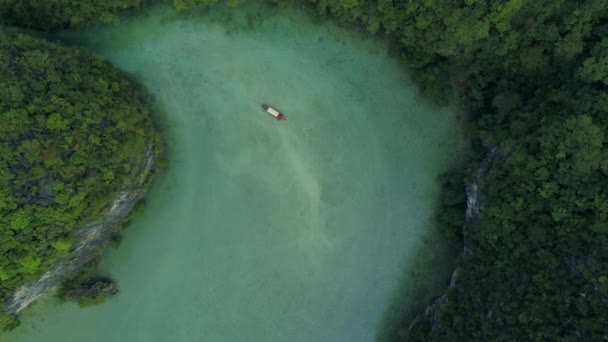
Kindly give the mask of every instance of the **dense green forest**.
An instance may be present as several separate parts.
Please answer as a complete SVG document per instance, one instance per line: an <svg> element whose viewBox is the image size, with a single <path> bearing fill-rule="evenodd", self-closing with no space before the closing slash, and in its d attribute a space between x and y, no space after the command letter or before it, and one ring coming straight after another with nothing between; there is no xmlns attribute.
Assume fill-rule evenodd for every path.
<svg viewBox="0 0 608 342"><path fill-rule="evenodd" d="M80 28L99 23L118 23L117 12L124 9L135 8L148 4L161 2L173 4L177 10L186 10L200 6L217 4L220 0L81 0L77 1L71 0L54 0L50 1L30 0L0 0L0 19L6 24L41 30L54 30L70 28ZM223 3L229 6L235 6L244 0L224 0ZM275 4L286 1L274 0Z"/></svg>
<svg viewBox="0 0 608 342"><path fill-rule="evenodd" d="M404 322L395 340L602 340L608 337L608 323L604 311L608 304L608 164L605 133L608 115L608 6L604 0L502 0L419 0L308 0L320 15L328 15L347 25L359 25L374 33L388 35L401 59L412 69L425 94L439 100L454 97L470 114L478 153L470 168L452 176L446 186L446 202L440 214L443 231L460 244L466 241L468 253L462 255L457 283L447 291L448 300L433 319L419 322L410 329L410 322ZM47 201L45 194L53 193L53 200L75 201L75 208L83 201L96 201L72 188L80 181L87 189L109 181L102 166L90 173L78 173L78 166L61 173L62 166L54 163L79 140L58 142L53 130L71 129L71 118L56 115L65 104L53 102L53 97L39 97L42 89L63 89L76 99L92 96L100 102L96 108L118 108L143 114L114 71L102 61L81 52L75 52L20 36L9 40L5 33L2 37L3 77L20 86L1 86L2 124L14 128L3 130L0 138L20 148L1 150L5 183L4 227L23 240L12 239L9 261L10 279L26 278L67 248L60 243L51 250L33 227L37 224L49 231L56 229L28 214L53 210L35 201ZM115 21L115 10L143 5L142 0L79 1L77 6L66 0L48 2L0 0L0 16L8 23L44 30L87 25L90 20ZM502 156L493 162L481 185L484 207L476 221L464 223L465 187L489 146L501 148ZM167 0L182 10L216 0ZM118 131L139 126L111 117L106 129ZM46 131L36 146L26 129ZM75 209L66 214L72 224L85 216ZM97 72L106 82L101 85L84 76ZM91 145L89 153L100 154L108 147ZM71 92L76 81L79 89L98 89L93 93ZM37 82L45 77L51 80L46 88L37 87ZM52 64L62 58L73 58L72 64ZM120 165L120 157L112 152L113 165ZM51 64L56 73L41 75ZM110 175L117 178L128 174L115 171ZM87 133L95 123L81 127ZM102 99L112 96L112 106ZM53 237L68 233L60 230ZM49 174L48 167L59 170ZM295 3L277 0L273 3Z"/></svg>
<svg viewBox="0 0 608 342"><path fill-rule="evenodd" d="M0 34L0 232L0 299L4 304L17 287L40 276L52 263L68 254L73 242L75 228L100 217L116 194L133 175L135 166L142 158L145 142L151 138L151 122L147 111L137 99L131 86L108 62L87 52L63 47L27 36L3 30ZM1 314L0 328L14 323L9 315Z"/></svg>
<svg viewBox="0 0 608 342"><path fill-rule="evenodd" d="M62 0L43 1L29 0L0 0L0 16L5 23L30 28L49 30L66 28L71 27L83 27L92 23L117 23L116 11L122 9L138 6L142 4L142 0L90 0L84 1Z"/></svg>

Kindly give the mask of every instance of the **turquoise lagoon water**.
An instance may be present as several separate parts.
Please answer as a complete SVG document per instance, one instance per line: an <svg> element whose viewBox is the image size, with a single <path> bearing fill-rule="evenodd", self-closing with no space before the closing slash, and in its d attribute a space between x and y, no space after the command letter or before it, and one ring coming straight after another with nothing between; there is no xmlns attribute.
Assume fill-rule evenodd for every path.
<svg viewBox="0 0 608 342"><path fill-rule="evenodd" d="M75 304L59 304L49 296L24 313L22 326L2 338L8 341L147 341L371 341L403 313L390 307L417 308L440 290L449 275L451 253L433 229L433 218L439 193L436 177L454 162L463 149L464 139L456 111L425 104L403 69L387 53L386 45L365 36L348 32L290 10L266 12L250 7L230 11L223 9L180 16L168 8L153 8L124 20L121 25L94 29L86 32L60 34L60 38L89 48L104 56L143 85L165 114L169 165L147 198L146 209L129 227L119 248L106 253L99 270L115 278L121 292L102 306L80 309ZM270 103L284 112L289 120L280 122L261 112L261 103Z"/></svg>

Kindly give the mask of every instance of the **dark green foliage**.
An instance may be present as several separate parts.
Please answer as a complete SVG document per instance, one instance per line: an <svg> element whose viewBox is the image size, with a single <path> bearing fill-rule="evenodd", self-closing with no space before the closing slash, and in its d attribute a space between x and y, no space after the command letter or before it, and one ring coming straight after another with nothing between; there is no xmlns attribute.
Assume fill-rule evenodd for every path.
<svg viewBox="0 0 608 342"><path fill-rule="evenodd" d="M4 311L0 311L0 331L12 330L13 329L17 327L20 323L17 317L16 316L11 314Z"/></svg>
<svg viewBox="0 0 608 342"><path fill-rule="evenodd" d="M214 0L80 0L76 1L72 0L0 0L0 22L10 25L39 30L57 30L69 28L80 28L100 23L118 23L117 14L122 10L139 7L147 3L169 3L179 10L186 10L201 6L210 6L219 2L232 7L246 0L228 0L224 1Z"/></svg>
<svg viewBox="0 0 608 342"><path fill-rule="evenodd" d="M53 262L68 255L73 244L75 228L101 216L118 191L133 177L143 153L145 142L150 139L152 130L148 112L136 98L130 84L107 62L86 52L63 47L23 35L0 30L0 299L7 300L17 287L45 272Z"/></svg>
<svg viewBox="0 0 608 342"><path fill-rule="evenodd" d="M231 7L248 2L246 0L126 0L0 0L0 23L32 29L50 31L71 28L82 28L97 24L117 23L119 11L140 7L146 4L163 3L170 4L180 11L219 4ZM253 0L259 2L266 2L279 5L287 5L297 3L297 0Z"/></svg>
<svg viewBox="0 0 608 342"><path fill-rule="evenodd" d="M442 186L441 200L438 221L439 231L453 243L461 245L462 241L462 228L465 222L466 198L464 175L462 172L455 172L455 173L444 175L441 180L443 187Z"/></svg>
<svg viewBox="0 0 608 342"><path fill-rule="evenodd" d="M0 18L3 22L14 25L30 28L48 30L65 28L70 27L81 27L99 22L104 23L113 23L117 21L115 12L121 9L139 6L143 1L141 0L88 0L84 1L62 0L0 0Z"/></svg>

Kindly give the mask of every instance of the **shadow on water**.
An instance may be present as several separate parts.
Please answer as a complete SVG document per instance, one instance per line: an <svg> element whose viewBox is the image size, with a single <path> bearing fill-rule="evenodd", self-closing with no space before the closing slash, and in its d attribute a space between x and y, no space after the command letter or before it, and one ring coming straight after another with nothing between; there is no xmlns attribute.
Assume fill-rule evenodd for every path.
<svg viewBox="0 0 608 342"><path fill-rule="evenodd" d="M431 231L427 236L423 238L406 267L408 274L403 274L398 286L391 298L388 307L385 311L377 328L376 341L381 342L398 341L406 334L410 324L434 299L442 295L449 284L451 275L455 267L460 249L448 241L437 231Z"/></svg>

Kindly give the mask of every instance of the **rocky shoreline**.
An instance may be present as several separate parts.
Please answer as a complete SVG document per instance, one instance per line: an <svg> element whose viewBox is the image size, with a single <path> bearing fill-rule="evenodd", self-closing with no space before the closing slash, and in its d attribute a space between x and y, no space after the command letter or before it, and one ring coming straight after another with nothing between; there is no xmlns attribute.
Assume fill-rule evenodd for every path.
<svg viewBox="0 0 608 342"><path fill-rule="evenodd" d="M98 220L82 227L71 252L69 256L59 261L48 271L37 280L21 286L7 303L8 312L14 315L18 314L42 295L79 272L84 265L98 257L110 239L112 234L123 222L137 203L142 199L150 182L156 160L154 143L150 141L146 145L134 179L127 183L113 202L108 212Z"/></svg>
<svg viewBox="0 0 608 342"><path fill-rule="evenodd" d="M467 204L465 215L465 223L463 226L463 249L459 257L465 257L473 252L474 247L467 239L467 225L476 219L483 208L483 197L480 188L480 184L483 177L487 172L492 162L503 157L502 152L499 147L493 147L487 153L475 171L472 183L466 186ZM442 305L448 304L447 291L456 285L460 268L458 267L453 271L448 288L445 290L443 295L434 300L431 304L427 306L422 314L415 318L409 327L410 332L416 324L426 321L431 323L431 330L436 329L437 325L436 315Z"/></svg>

